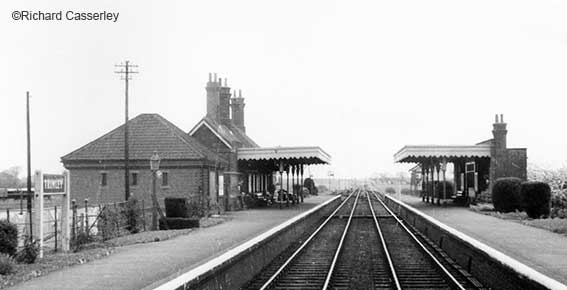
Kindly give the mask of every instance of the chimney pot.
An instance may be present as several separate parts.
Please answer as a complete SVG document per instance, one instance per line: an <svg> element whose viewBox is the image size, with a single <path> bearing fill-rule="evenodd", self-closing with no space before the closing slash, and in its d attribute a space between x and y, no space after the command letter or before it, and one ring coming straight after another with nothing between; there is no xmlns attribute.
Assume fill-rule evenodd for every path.
<svg viewBox="0 0 567 290"><path fill-rule="evenodd" d="M242 93L240 88L239 91L239 98L242 98Z"/></svg>
<svg viewBox="0 0 567 290"><path fill-rule="evenodd" d="M217 82L217 73L214 73L214 82Z"/></svg>
<svg viewBox="0 0 567 290"><path fill-rule="evenodd" d="M212 80L212 75L213 74L209 73L209 77L208 81L211 82Z"/></svg>
<svg viewBox="0 0 567 290"><path fill-rule="evenodd" d="M500 114L500 122L503 123L504 123L503 116L503 114Z"/></svg>
<svg viewBox="0 0 567 290"><path fill-rule="evenodd" d="M227 87L228 87L228 85L227 78L223 79L225 80L225 82L224 86Z"/></svg>
<svg viewBox="0 0 567 290"><path fill-rule="evenodd" d="M495 114L495 123L498 123L498 114Z"/></svg>

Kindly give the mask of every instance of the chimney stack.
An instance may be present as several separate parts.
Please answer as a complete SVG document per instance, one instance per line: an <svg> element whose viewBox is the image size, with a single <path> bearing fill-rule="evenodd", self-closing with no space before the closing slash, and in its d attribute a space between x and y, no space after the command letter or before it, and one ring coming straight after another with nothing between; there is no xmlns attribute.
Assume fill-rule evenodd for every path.
<svg viewBox="0 0 567 290"><path fill-rule="evenodd" d="M224 86L222 86L222 79L219 79L219 105L218 109L219 113L219 122L227 127L230 123L230 100L231 96L230 87L228 87L227 77L224 80Z"/></svg>
<svg viewBox="0 0 567 290"><path fill-rule="evenodd" d="M239 92L238 97L235 90L234 93L234 98L232 98L231 106L232 112L232 120L234 125L238 128L244 132L247 130L245 130L244 121L244 105L245 107L244 98L243 99L242 96L241 90L239 90Z"/></svg>
<svg viewBox="0 0 567 290"><path fill-rule="evenodd" d="M206 85L207 99L207 117L218 122L219 120L219 109L218 111L219 103L219 94L220 86L217 80L217 75L218 74L214 73L214 79L212 79L212 75L213 74L209 73L209 80Z"/></svg>
<svg viewBox="0 0 567 290"><path fill-rule="evenodd" d="M495 149L499 150L500 149L506 149L507 147L506 141L507 137L506 138L507 132L506 123L503 122L503 114L500 114L500 120L496 114L495 118L495 122L493 125L493 129L494 145Z"/></svg>

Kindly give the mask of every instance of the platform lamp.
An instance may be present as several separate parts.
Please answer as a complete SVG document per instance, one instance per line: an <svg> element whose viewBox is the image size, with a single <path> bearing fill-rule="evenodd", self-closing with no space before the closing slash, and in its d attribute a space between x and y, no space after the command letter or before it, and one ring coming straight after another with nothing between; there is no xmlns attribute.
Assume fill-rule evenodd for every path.
<svg viewBox="0 0 567 290"><path fill-rule="evenodd" d="M441 164L441 168L443 175L443 203L445 206L446 202L446 177L447 161L444 157Z"/></svg>
<svg viewBox="0 0 567 290"><path fill-rule="evenodd" d="M158 220L157 215L158 217L159 203L156 194L156 186L157 172L158 172L161 160L159 156L155 150L154 152L150 159L150 169L152 173L152 201L153 205L152 214L152 230L157 230L158 228Z"/></svg>

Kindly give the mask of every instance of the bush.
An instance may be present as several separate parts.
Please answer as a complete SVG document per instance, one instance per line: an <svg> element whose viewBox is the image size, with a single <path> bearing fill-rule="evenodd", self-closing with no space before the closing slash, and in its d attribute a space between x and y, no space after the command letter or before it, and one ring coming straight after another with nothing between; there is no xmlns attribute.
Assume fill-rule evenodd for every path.
<svg viewBox="0 0 567 290"><path fill-rule="evenodd" d="M18 252L16 256L16 260L20 263L24 263L31 264L35 262L39 254L39 246L37 242L29 239L26 239L24 247Z"/></svg>
<svg viewBox="0 0 567 290"><path fill-rule="evenodd" d="M567 218L567 190L563 189L559 190L553 190L551 194L551 214L550 212L551 217Z"/></svg>
<svg viewBox="0 0 567 290"><path fill-rule="evenodd" d="M401 194L408 195L412 195L412 191L408 188L402 188L401 190Z"/></svg>
<svg viewBox="0 0 567 290"><path fill-rule="evenodd" d="M513 177L508 177L506 178L500 178L496 180L492 189L492 200L495 210L501 212L512 212L521 208L520 200L520 191L521 179Z"/></svg>
<svg viewBox="0 0 567 290"><path fill-rule="evenodd" d="M92 242L94 242L94 237L93 235L89 235L85 232L81 230L75 237L74 241L72 241L71 245L75 252L76 252L80 251L83 247L83 246Z"/></svg>
<svg viewBox="0 0 567 290"><path fill-rule="evenodd" d="M436 194L435 196L442 199L443 197L443 181L439 181L438 183L436 180L435 185L435 190ZM453 183L449 181L445 181L446 187L446 197L450 199L453 193L454 187Z"/></svg>
<svg viewBox="0 0 567 290"><path fill-rule="evenodd" d="M318 195L319 190L318 187L313 187L311 192L310 190L310 194L313 195Z"/></svg>
<svg viewBox="0 0 567 290"><path fill-rule="evenodd" d="M388 194L395 194L396 192L396 190L392 187L389 187L385 188L385 193Z"/></svg>
<svg viewBox="0 0 567 290"><path fill-rule="evenodd" d="M188 204L187 205L187 213L185 217L187 218L192 217L197 217L199 218L208 216L210 207L209 206L210 202L207 198L199 197L195 197L197 198L192 198Z"/></svg>
<svg viewBox="0 0 567 290"><path fill-rule="evenodd" d="M132 234L140 232L140 227L142 223L142 212L139 204L137 199L130 197L127 202L123 206L123 215L126 221L126 229Z"/></svg>
<svg viewBox="0 0 567 290"><path fill-rule="evenodd" d="M120 235L120 224L121 226L123 216L119 213L117 209L110 206L105 206L102 210L99 221L97 222L97 226L98 230L102 235L103 240L111 239Z"/></svg>
<svg viewBox="0 0 567 290"><path fill-rule="evenodd" d="M166 197L164 200L166 215L168 217L172 217L170 218L176 217L187 218L188 216L188 207L187 198L170 197Z"/></svg>
<svg viewBox="0 0 567 290"><path fill-rule="evenodd" d="M548 184L543 182L523 182L521 186L520 194L522 203L522 207L530 218L539 218L542 216L548 216L550 213L550 207L551 190Z"/></svg>
<svg viewBox="0 0 567 290"><path fill-rule="evenodd" d="M18 238L18 233L16 225L5 220L1 220L0 223L0 253L4 253L11 256L15 254L17 250Z"/></svg>
<svg viewBox="0 0 567 290"><path fill-rule="evenodd" d="M316 187L315 183L314 183L313 179L309 178L305 178L303 186L305 187L309 190L310 194L315 194L314 191Z"/></svg>
<svg viewBox="0 0 567 290"><path fill-rule="evenodd" d="M6 275L10 274L14 272L15 265L15 261L14 260L11 256L4 253L0 253L0 274L2 275Z"/></svg>
<svg viewBox="0 0 567 290"><path fill-rule="evenodd" d="M197 218L181 218L177 217L173 218L166 217L165 219L167 222L168 227L170 230L175 229L183 229L190 228L199 227L201 221ZM161 217L159 220L159 228L161 229L165 229L164 221Z"/></svg>

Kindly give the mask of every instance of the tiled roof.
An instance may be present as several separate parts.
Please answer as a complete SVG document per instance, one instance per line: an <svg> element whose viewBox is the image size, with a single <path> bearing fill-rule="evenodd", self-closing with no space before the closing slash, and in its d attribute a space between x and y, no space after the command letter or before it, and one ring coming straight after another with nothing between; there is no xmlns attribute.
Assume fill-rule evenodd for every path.
<svg viewBox="0 0 567 290"><path fill-rule="evenodd" d="M236 135L240 142L242 143L243 147L251 148L260 147L255 142L240 129L232 124L231 123L230 128L234 135Z"/></svg>
<svg viewBox="0 0 567 290"><path fill-rule="evenodd" d="M208 149L195 139L164 118L157 114L142 114L128 121L129 137L129 158L133 160L142 160L149 159L155 150L162 159L179 160L200 160L204 159L215 160L219 158L217 154ZM63 162L79 160L124 160L124 124L117 128L84 146L66 155L61 158Z"/></svg>
<svg viewBox="0 0 567 290"><path fill-rule="evenodd" d="M221 136L224 140L232 146L236 143L240 143L242 145L239 147L245 147L250 148L259 147L256 143L241 130L235 126L231 122L228 126L219 123L206 116L189 132L189 136L196 131L203 122L206 122L209 127L214 130L216 134Z"/></svg>

